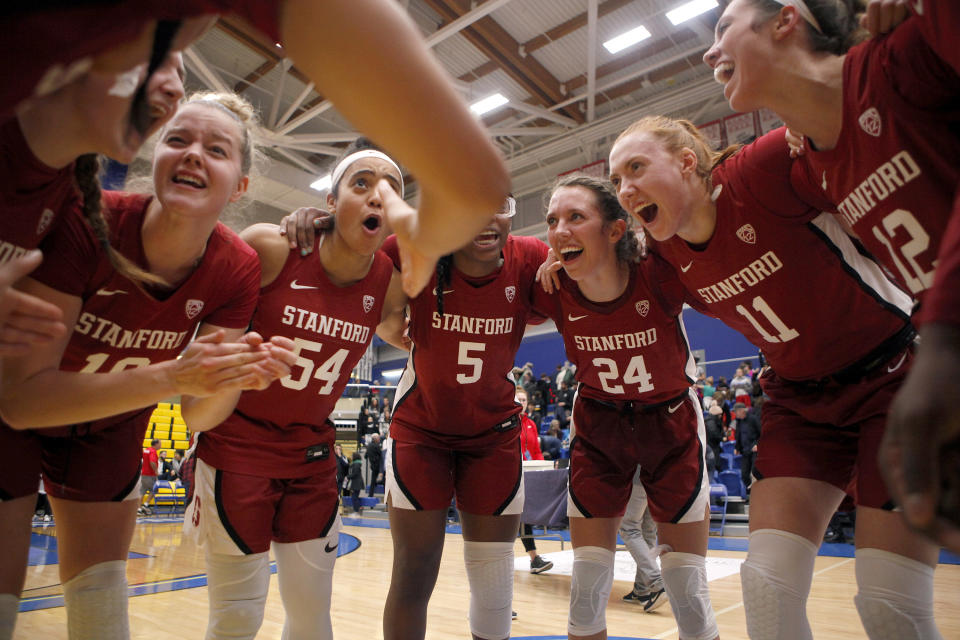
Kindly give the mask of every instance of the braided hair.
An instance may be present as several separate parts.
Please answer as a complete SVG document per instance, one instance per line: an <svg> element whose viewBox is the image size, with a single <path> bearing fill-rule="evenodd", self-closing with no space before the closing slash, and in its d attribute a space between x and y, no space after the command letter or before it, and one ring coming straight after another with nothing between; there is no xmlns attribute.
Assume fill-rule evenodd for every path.
<svg viewBox="0 0 960 640"><path fill-rule="evenodd" d="M441 317L444 314L443 291L445 287L449 286L452 278L453 258L453 254L447 254L438 260L436 268L437 281L435 293L437 302L437 311Z"/></svg>

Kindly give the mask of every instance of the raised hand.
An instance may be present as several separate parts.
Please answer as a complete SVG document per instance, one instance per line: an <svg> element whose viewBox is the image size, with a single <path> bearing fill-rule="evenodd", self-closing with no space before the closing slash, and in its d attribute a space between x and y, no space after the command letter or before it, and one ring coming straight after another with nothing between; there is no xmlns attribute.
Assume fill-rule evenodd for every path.
<svg viewBox="0 0 960 640"><path fill-rule="evenodd" d="M63 316L61 309L57 306L14 288L14 284L34 270L42 262L42 253L38 250L33 250L20 257L0 265L0 357L15 356L23 356L34 346L48 343L67 332L62 320Z"/></svg>
<svg viewBox="0 0 960 640"><path fill-rule="evenodd" d="M546 293L553 293L554 290L559 289L560 281L557 272L563 268L562 262L558 259L552 248L548 250L547 257L543 263L538 268L535 279L540 282L543 289Z"/></svg>
<svg viewBox="0 0 960 640"><path fill-rule="evenodd" d="M313 251L316 232L331 229L334 223L334 218L327 210L310 207L301 207L282 218L279 224L280 234L287 237L291 249L299 249L302 257L308 255Z"/></svg>

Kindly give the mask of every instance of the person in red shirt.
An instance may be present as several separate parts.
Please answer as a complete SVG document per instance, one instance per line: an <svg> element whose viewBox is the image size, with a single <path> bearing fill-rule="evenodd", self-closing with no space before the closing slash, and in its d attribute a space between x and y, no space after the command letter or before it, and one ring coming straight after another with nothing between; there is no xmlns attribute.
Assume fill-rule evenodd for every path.
<svg viewBox="0 0 960 640"><path fill-rule="evenodd" d="M941 455L945 455L944 482L952 483L948 451L960 447L953 369L960 358L955 335L960 277L939 274L942 268L952 271L958 254L948 222L960 216L960 136L957 132L955 111L960 95L960 57L956 43L960 33L960 7L950 0L920 0L898 3L870 0L871 25L887 27L889 22L879 18L880 11L897 6L914 14L891 32L853 46L857 22L851 2L780 2L773 0L736 0L727 5L717 24L715 43L705 56L732 107L740 112L765 107L775 111L792 130L806 133L805 149L796 167L794 184L801 196L820 207L838 211L841 221L920 303L913 322L930 338L922 340L924 357L899 398L885 435L883 471L893 497L903 506L907 521L960 551L960 502L934 509L939 497Z"/></svg>
<svg viewBox="0 0 960 640"><path fill-rule="evenodd" d="M106 191L103 195L112 248L155 277L157 284L135 281L118 272L91 227L78 215L68 215L43 244L47 260L23 285L25 290L58 306L72 332L22 358L4 358L0 410L9 428L0 429L3 450L14 433L18 456L0 471L0 493L16 498L0 504L3 509L35 493L41 471L59 526L59 565L71 638L127 637L125 561L135 525L143 438L154 404L177 394L188 426L218 395L262 388L288 374L294 358L291 341L276 337L269 342L246 330L258 298L260 267L256 254L217 218L227 204L239 200L246 190L253 151L250 128L253 108L235 96L204 95L182 106L162 131L154 153L153 178L156 196ZM2 594L20 593L28 547L5 540ZM21 522L28 535L32 501Z"/></svg>
<svg viewBox="0 0 960 640"><path fill-rule="evenodd" d="M610 154L611 178L623 206L642 224L654 250L674 266L686 289L705 311L740 332L764 352L770 368L758 379L769 399L764 405L751 501L749 551L741 573L749 634L767 636L769 622L800 639L812 637L805 609L816 554L828 521L849 489L858 504L857 569L859 591L855 601L868 635L882 637L881 628L905 617L920 630L917 638L939 638L933 616L933 575L938 549L910 530L894 506L882 480L877 458L889 406L912 362L915 331L909 321L911 301L869 257L863 255L831 214L814 210L794 192L791 180L792 163L781 127L747 146L717 154L693 124L659 116L639 119L618 137Z"/></svg>
<svg viewBox="0 0 960 640"><path fill-rule="evenodd" d="M141 503L137 513L148 515L153 512L148 506L156 491L156 482L158 478L159 466L158 448L160 444L159 440L153 439L149 447L143 450L142 461L143 459L140 480L140 489Z"/></svg>
<svg viewBox="0 0 960 640"><path fill-rule="evenodd" d="M520 387L516 387L515 398L522 408L520 415L520 435L521 453L523 460L544 460L540 447L539 430L533 420L527 415L528 399L527 391ZM553 562L545 559L538 554L533 533L533 525L523 523L521 530L521 541L527 554L530 558L530 573L539 574L550 570L553 566Z"/></svg>

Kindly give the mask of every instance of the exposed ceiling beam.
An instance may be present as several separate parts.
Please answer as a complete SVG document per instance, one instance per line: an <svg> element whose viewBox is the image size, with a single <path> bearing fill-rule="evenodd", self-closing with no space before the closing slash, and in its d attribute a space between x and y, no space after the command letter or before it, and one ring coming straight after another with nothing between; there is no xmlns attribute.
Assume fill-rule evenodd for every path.
<svg viewBox="0 0 960 640"><path fill-rule="evenodd" d="M208 87L219 92L229 93L230 89L226 85L201 56L196 52L195 48L191 47L186 49L183 53L185 64L190 70L200 76Z"/></svg>
<svg viewBox="0 0 960 640"><path fill-rule="evenodd" d="M429 47L432 47L463 30L477 21L512 1L513 0L488 0L488 1L459 17L438 30L426 38L426 42Z"/></svg>
<svg viewBox="0 0 960 640"><path fill-rule="evenodd" d="M595 119L596 111L596 80L597 72L596 63L598 39L597 30L597 19L598 7L597 0L588 0L588 11L587 64L587 121L591 122Z"/></svg>
<svg viewBox="0 0 960 640"><path fill-rule="evenodd" d="M234 86L233 91L238 94L243 92L246 88L256 83L256 81L268 74L279 63L279 59L269 58L256 69L245 76L244 79L238 82Z"/></svg>
<svg viewBox="0 0 960 640"><path fill-rule="evenodd" d="M554 126L552 127L517 127L489 128L487 133L497 136L539 136L558 135L570 132L569 128Z"/></svg>
<svg viewBox="0 0 960 640"><path fill-rule="evenodd" d="M515 101L511 101L508 106L514 110L537 116L546 120L568 127L573 127L577 125L575 120L560 115L550 110L523 102Z"/></svg>
<svg viewBox="0 0 960 640"><path fill-rule="evenodd" d="M523 58L519 52L519 44L495 20L485 16L460 33L492 61L493 60L543 106L549 106L563 99L564 95L559 82L545 67L532 57ZM469 6L468 0L425 0L425 3L446 20L455 20L466 13ZM565 114L578 122L584 122L584 116L573 108Z"/></svg>

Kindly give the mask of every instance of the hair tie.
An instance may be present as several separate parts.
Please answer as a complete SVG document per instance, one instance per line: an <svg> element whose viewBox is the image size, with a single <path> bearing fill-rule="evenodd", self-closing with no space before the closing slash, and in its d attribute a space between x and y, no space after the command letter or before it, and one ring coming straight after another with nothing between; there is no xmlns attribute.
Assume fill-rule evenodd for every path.
<svg viewBox="0 0 960 640"><path fill-rule="evenodd" d="M402 179L403 173L395 161L385 154L379 151L372 149L363 149L347 156L337 165L332 174L331 187L331 191L335 190L339 182L350 165L359 160L367 158L378 158L389 162L397 171L400 176L400 197L404 198L404 184Z"/></svg>
<svg viewBox="0 0 960 640"><path fill-rule="evenodd" d="M818 32L823 34L823 31L818 21L804 1L805 0L773 0L783 6L789 6L795 8L801 16L803 18Z"/></svg>

